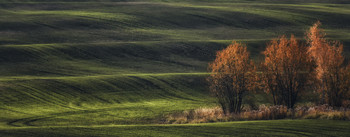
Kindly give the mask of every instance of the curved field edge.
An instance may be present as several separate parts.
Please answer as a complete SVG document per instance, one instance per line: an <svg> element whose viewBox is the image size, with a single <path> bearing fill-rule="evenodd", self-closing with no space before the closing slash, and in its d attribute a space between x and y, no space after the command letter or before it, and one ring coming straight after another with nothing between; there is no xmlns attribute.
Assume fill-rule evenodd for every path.
<svg viewBox="0 0 350 137"><path fill-rule="evenodd" d="M0 135L4 137L11 136L65 136L69 137L78 136L349 136L350 122L346 121L318 120L271 120L267 121L245 121L233 122L211 123L200 124L168 125L118 125L96 126L74 126L52 127L36 127L14 128L4 128L0 129Z"/></svg>

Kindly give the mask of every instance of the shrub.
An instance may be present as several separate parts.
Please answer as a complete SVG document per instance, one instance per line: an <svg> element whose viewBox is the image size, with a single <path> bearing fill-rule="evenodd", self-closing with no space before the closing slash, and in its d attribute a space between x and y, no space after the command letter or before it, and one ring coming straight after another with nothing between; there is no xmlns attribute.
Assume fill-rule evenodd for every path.
<svg viewBox="0 0 350 137"><path fill-rule="evenodd" d="M208 108L202 108L191 110L184 111L179 113L174 113L167 116L166 123L181 124L186 123L203 123L225 121L250 120L264 120L287 119L318 119L341 120L350 120L350 109L346 108L335 109L332 107L327 105L315 106L299 106L294 109L289 109L285 106L281 105L270 106L260 105L258 110L243 109L241 113L237 114L233 113L229 115L225 115L225 114L220 107Z"/></svg>

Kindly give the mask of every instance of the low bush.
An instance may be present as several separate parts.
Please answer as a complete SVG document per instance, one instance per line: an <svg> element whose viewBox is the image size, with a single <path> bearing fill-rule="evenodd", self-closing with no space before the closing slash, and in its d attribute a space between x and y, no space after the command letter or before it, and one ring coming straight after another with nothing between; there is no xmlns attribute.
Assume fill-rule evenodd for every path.
<svg viewBox="0 0 350 137"><path fill-rule="evenodd" d="M276 106L272 106L260 105L258 109L254 110L249 107L243 108L241 113L237 114L229 114L225 115L220 107L208 108L201 108L192 110L188 110L171 114L166 117L166 123L180 124L189 123L200 123L217 122L228 121L249 120L264 120L287 119L318 119L341 120L350 120L350 108L340 108L336 109L332 107L327 105L315 106L298 106L293 109L289 109L285 106L280 105Z"/></svg>

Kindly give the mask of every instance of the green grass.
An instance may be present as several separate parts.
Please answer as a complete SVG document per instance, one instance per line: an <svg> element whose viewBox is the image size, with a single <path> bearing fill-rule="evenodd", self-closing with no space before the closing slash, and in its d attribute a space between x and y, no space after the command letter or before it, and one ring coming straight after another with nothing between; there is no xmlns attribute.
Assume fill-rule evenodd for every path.
<svg viewBox="0 0 350 137"><path fill-rule="evenodd" d="M342 121L314 120L274 120L272 121L253 121L231 122L220 123L198 124L170 125L117 125L97 126L57 127L31 127L23 128L1 129L0 135L5 136L48 136L46 135L55 136L349 136L350 122Z"/></svg>
<svg viewBox="0 0 350 137"><path fill-rule="evenodd" d="M246 42L254 58L259 58L260 53L264 48L267 41L280 35L293 33L301 39L308 27L318 19L323 23L329 38L341 40L348 46L349 41L349 4L317 3L290 3L252 2L241 1L237 3L221 2L121 2L99 2L77 3L73 2L39 3L33 1L28 3L16 3L0 2L1 7L0 24L0 59L2 64L0 68L0 75L74 75L99 74L134 73L205 72L209 61L213 60L216 51L226 46L233 40ZM350 49L345 45L346 53Z"/></svg>
<svg viewBox="0 0 350 137"><path fill-rule="evenodd" d="M280 1L268 0L259 1L233 0L192 0L188 1L178 0L131 0L126 2L117 0L90 0L85 2L61 0L28 0L24 1L10 0L0 0L0 136L45 136L49 135L66 136L106 136L110 135L131 136L139 135L162 136L176 135L180 136L227 135L308 135L315 136L320 133L348 136L347 129L341 126L349 123L341 121L291 121L287 120L277 121L241 122L194 125L148 125L162 122L167 114L184 110L215 106L215 99L210 95L206 80L208 63L215 58L216 51L221 50L234 40L246 43L253 59L257 61L261 60L261 53L268 41L280 35L293 33L300 39L304 38L305 31L317 20L321 21L330 39L336 39L344 42L345 55L349 57L350 26L349 4L342 0L331 1L309 0L305 1L295 0ZM266 95L260 94L255 96L257 103L269 103L269 99ZM326 132L330 126L340 127L338 132ZM255 128L252 124L266 129L253 132L249 130ZM287 122L292 122L290 130L281 127ZM309 129L298 127L321 124Z"/></svg>
<svg viewBox="0 0 350 137"><path fill-rule="evenodd" d="M2 126L41 126L45 125L49 126L64 125L94 125L117 124L131 124L154 123L159 123L165 114L186 109L192 109L204 106L215 106L215 101L210 96L205 86L202 85L206 74L173 74L148 74L124 75L86 76L82 77L46 78L39 79L30 77L24 78L14 78L11 80L6 79L2 82L4 90L1 96L1 107L2 113L1 118Z"/></svg>

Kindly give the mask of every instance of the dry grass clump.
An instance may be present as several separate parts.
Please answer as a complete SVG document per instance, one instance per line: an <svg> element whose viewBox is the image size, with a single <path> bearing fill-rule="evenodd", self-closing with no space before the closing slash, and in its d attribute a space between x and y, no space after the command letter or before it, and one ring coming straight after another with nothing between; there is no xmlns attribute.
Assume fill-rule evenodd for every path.
<svg viewBox="0 0 350 137"><path fill-rule="evenodd" d="M279 105L273 106L269 106L261 105L258 110L247 110L240 114L240 118L244 120L268 120L277 119L281 119L293 116L290 110L288 110L286 106Z"/></svg>
<svg viewBox="0 0 350 137"><path fill-rule="evenodd" d="M285 106L280 105L276 106L270 106L260 105L257 110L252 110L246 107L240 114L233 114L225 115L220 107L208 108L202 108L175 113L168 115L166 119L166 123L180 124L189 123L203 123L225 121L252 120L263 120L286 119L318 119L341 120L350 120L350 108L343 108L335 109L327 105L315 106L300 106L293 109L289 109Z"/></svg>
<svg viewBox="0 0 350 137"><path fill-rule="evenodd" d="M226 117L221 108L217 107L213 107L215 108L201 108L193 110L188 110L181 112L171 114L167 116L166 124L167 123L181 124L188 123L204 123L222 121L228 121L224 119L228 118Z"/></svg>
<svg viewBox="0 0 350 137"><path fill-rule="evenodd" d="M324 105L320 106L316 106L307 108L306 112L308 112L301 118L310 119L321 119L338 120L350 120L350 109L348 108L343 108L335 109L332 107L327 105ZM301 111L306 111L304 110L298 110Z"/></svg>

